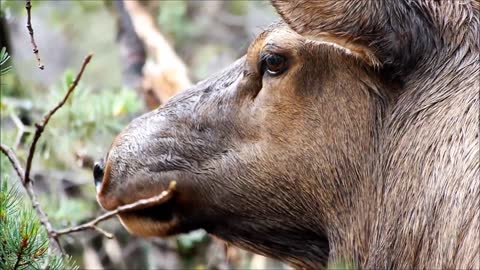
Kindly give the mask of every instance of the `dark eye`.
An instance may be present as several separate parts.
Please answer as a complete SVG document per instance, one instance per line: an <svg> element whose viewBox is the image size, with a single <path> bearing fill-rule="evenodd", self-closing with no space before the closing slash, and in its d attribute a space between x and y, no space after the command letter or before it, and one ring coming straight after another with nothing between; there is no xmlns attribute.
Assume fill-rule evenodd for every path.
<svg viewBox="0 0 480 270"><path fill-rule="evenodd" d="M287 61L285 57L281 55L275 54L265 54L262 58L261 68L262 74L265 72L272 76L276 76L282 74L287 68Z"/></svg>

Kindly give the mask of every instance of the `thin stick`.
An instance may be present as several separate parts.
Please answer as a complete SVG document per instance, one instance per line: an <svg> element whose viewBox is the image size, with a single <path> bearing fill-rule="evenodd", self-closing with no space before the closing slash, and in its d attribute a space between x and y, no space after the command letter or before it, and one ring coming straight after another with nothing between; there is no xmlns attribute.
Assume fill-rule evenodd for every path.
<svg viewBox="0 0 480 270"><path fill-rule="evenodd" d="M11 148L3 144L0 144L0 151L8 158L14 169L15 170L17 175L20 179L23 184L24 182L24 172L22 166L21 166L19 161L14 152Z"/></svg>
<svg viewBox="0 0 480 270"><path fill-rule="evenodd" d="M35 151L36 145L43 132L45 127L54 113L65 104L70 95L75 89L79 82L87 65L90 61L92 57L92 54L89 54L84 60L80 70L75 79L70 86L66 94L62 100L51 110L44 116L42 122L34 124L36 128L33 140L29 150L29 154L28 154L25 172L25 179L24 179L26 183L30 182L30 174L31 166Z"/></svg>
<svg viewBox="0 0 480 270"><path fill-rule="evenodd" d="M26 0L26 5L25 7L27 11L27 28L31 39L31 43L33 48L33 53L34 53L40 70L44 70L44 66L41 62L41 59L40 59L38 47L35 41L34 35L34 31L31 22L31 0Z"/></svg>
<svg viewBox="0 0 480 270"><path fill-rule="evenodd" d="M107 212L100 216L86 223L77 226L56 231L54 236L58 236L91 229L96 230L104 235L108 238L113 238L113 235L96 226L97 224L103 221L111 218L119 214L119 213L131 211L136 209L154 205L158 205L165 202L173 196L177 182L173 181L169 183L169 188L158 195L147 199L142 199L137 201L133 203L120 206L114 210Z"/></svg>

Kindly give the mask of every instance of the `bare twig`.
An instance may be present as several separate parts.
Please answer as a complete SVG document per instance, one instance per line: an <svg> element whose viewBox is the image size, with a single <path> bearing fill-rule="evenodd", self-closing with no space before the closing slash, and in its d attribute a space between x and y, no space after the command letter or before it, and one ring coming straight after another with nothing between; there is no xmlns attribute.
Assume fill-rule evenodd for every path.
<svg viewBox="0 0 480 270"><path fill-rule="evenodd" d="M51 110L44 116L42 122L35 124L36 130L34 134L33 140L29 150L29 154L28 154L25 172L25 177L24 181L27 183L30 182L30 174L31 166L34 155L36 145L43 132L45 127L54 113L65 104L70 95L75 89L79 82L87 65L92 58L92 54L89 54L84 60L81 68L75 79L70 86L66 94L62 100Z"/></svg>
<svg viewBox="0 0 480 270"><path fill-rule="evenodd" d="M100 216L86 223L76 226L56 231L55 234L56 238L58 236L86 230L95 230L103 234L108 238L113 238L113 235L96 226L101 222L111 218L121 213L131 211L137 209L160 204L165 202L170 199L173 195L176 187L176 181L171 181L168 189L153 197L147 199L143 199L133 202L133 203L120 206L114 210L107 212Z"/></svg>
<svg viewBox="0 0 480 270"><path fill-rule="evenodd" d="M39 69L43 70L44 69L44 65L41 63L41 59L40 59L38 47L35 41L34 35L34 31L31 22L31 0L26 0L26 4L25 7L27 11L27 29L28 29L31 40L31 43L33 48L33 52L35 55L38 65Z"/></svg>
<svg viewBox="0 0 480 270"><path fill-rule="evenodd" d="M16 172L17 175L20 179L23 184L24 182L24 172L17 157L13 150L9 147L3 144L0 144L0 149L3 154L8 158L13 167Z"/></svg>

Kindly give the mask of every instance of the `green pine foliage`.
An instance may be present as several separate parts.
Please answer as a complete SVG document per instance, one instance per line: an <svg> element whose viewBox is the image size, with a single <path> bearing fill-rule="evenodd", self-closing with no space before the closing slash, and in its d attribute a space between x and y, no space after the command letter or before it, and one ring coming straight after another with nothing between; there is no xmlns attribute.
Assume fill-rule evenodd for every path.
<svg viewBox="0 0 480 270"><path fill-rule="evenodd" d="M9 71L11 70L11 66L7 64L7 63L10 58L10 57L5 47L2 47L0 51L0 76L5 74Z"/></svg>
<svg viewBox="0 0 480 270"><path fill-rule="evenodd" d="M0 269L63 269L78 269L69 257L63 257L53 252L49 252L49 244L47 234L32 209L27 207L23 207L23 202L17 190L7 185L7 181L3 179L0 184Z"/></svg>

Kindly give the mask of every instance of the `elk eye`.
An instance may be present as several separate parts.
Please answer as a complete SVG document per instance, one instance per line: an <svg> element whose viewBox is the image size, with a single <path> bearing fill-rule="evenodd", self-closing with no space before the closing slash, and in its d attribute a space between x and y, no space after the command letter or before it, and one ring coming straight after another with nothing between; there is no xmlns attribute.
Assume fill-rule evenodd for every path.
<svg viewBox="0 0 480 270"><path fill-rule="evenodd" d="M272 76L276 76L282 74L287 68L287 61L285 57L281 55L275 54L266 54L262 56L262 60L261 67L262 74L265 72Z"/></svg>

